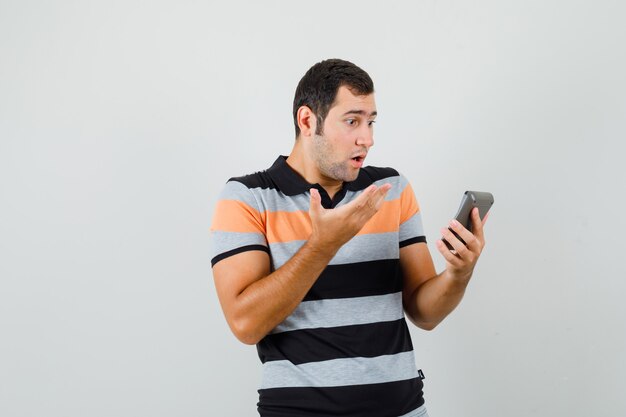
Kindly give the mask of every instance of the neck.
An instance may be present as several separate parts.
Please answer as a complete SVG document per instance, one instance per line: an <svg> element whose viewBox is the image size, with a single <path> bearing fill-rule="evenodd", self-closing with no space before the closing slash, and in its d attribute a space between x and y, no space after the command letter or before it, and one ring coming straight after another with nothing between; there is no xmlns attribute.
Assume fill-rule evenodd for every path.
<svg viewBox="0 0 626 417"><path fill-rule="evenodd" d="M343 181L324 176L319 170L316 164L304 150L302 144L302 139L297 139L292 150L292 151L286 161L290 167L310 184L320 184L328 194L331 199L343 187Z"/></svg>

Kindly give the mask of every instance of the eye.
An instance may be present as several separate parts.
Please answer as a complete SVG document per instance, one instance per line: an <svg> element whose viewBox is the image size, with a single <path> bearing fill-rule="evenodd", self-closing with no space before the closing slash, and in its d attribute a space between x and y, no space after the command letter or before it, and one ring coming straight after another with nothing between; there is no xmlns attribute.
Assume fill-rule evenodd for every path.
<svg viewBox="0 0 626 417"><path fill-rule="evenodd" d="M368 125L371 126L372 126L377 122L374 120L370 120L372 121L368 121Z"/></svg>
<svg viewBox="0 0 626 417"><path fill-rule="evenodd" d="M348 125L352 126L356 125L357 122L356 119L347 119L346 122Z"/></svg>

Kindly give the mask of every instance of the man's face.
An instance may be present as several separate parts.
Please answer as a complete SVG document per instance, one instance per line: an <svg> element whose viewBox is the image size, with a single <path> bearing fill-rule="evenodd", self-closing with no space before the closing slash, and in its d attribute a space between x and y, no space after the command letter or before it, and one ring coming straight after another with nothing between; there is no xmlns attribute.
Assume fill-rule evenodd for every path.
<svg viewBox="0 0 626 417"><path fill-rule="evenodd" d="M367 153L373 144L373 124L377 113L373 93L365 96L355 96L347 87L341 86L324 122L322 135L314 135L312 145L313 157L323 179L327 180L352 181L357 178L359 171L364 162Z"/></svg>

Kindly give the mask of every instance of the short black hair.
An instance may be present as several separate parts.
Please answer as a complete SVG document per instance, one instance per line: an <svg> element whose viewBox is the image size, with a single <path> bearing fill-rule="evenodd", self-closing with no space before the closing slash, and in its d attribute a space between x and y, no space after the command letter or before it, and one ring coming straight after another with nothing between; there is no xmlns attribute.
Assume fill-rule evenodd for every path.
<svg viewBox="0 0 626 417"><path fill-rule="evenodd" d="M297 119L298 109L304 105L308 106L314 113L318 121L315 133L319 135L323 133L323 123L337 94L339 87L346 86L354 95L367 95L374 92L373 81L366 72L351 62L339 59L328 59L317 63L310 68L301 79L296 89L293 105L293 114L296 138L301 134Z"/></svg>

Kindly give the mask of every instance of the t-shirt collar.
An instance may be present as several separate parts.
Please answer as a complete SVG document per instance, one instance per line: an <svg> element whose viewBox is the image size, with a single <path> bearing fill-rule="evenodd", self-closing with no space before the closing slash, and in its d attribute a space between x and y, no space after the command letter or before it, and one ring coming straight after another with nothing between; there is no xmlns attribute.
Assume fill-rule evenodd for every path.
<svg viewBox="0 0 626 417"><path fill-rule="evenodd" d="M271 178L285 195L292 196L308 192L312 188L321 188L320 184L310 184L286 163L287 156L280 155L273 164L267 171ZM360 169L358 177L354 181L348 182L344 182L343 188L352 191L356 191L364 189L372 183L372 181L362 168Z"/></svg>

